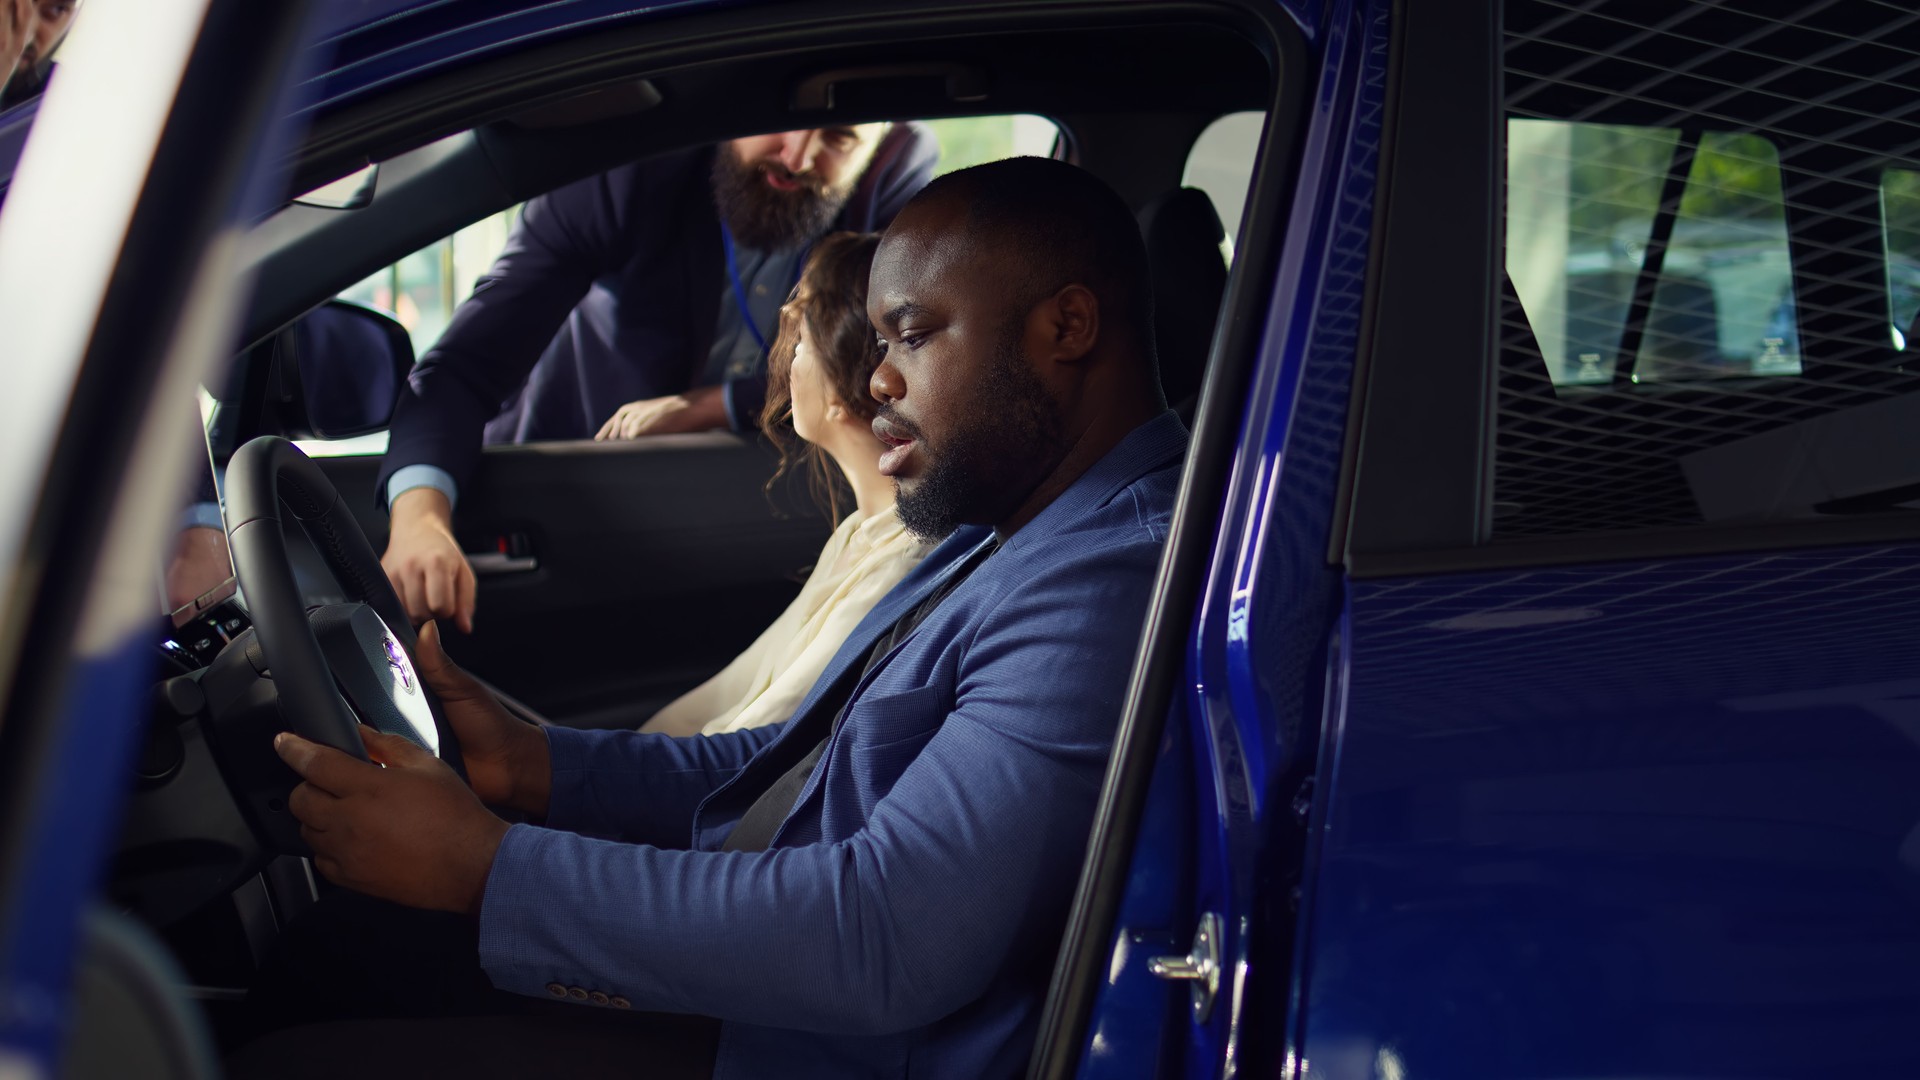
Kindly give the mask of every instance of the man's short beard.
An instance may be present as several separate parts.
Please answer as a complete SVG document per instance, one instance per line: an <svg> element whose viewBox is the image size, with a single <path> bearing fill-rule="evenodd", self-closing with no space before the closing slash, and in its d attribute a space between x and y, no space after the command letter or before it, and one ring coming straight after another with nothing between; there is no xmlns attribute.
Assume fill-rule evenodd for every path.
<svg viewBox="0 0 1920 1080"><path fill-rule="evenodd" d="M7 108L45 92L53 66L51 60L35 60L31 62L23 58L8 81L0 85L0 101L4 101Z"/></svg>
<svg viewBox="0 0 1920 1080"><path fill-rule="evenodd" d="M711 178L718 213L739 244L763 251L784 251L800 247L824 235L852 195L852 185L838 191L828 188L817 175L788 173L775 162L742 162L731 146L723 145L716 150ZM762 172L775 169L802 185L795 191L780 191L768 184Z"/></svg>
<svg viewBox="0 0 1920 1080"><path fill-rule="evenodd" d="M1065 447L1058 407L1022 352L1018 325L1010 328L994 351L993 364L964 424L939 449L927 447L927 471L911 492L899 489L895 511L908 532L928 542L943 539L964 523L994 523L1013 511L1033 488L1023 480L1039 481L1039 470L1058 458Z"/></svg>

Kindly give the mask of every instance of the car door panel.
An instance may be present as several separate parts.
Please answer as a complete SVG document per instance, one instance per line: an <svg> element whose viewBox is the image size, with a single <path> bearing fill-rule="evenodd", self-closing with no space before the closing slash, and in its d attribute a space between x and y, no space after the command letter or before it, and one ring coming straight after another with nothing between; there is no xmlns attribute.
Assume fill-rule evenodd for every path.
<svg viewBox="0 0 1920 1080"><path fill-rule="evenodd" d="M1316 1059L1392 1060L1409 1075L1687 1075L1676 1062L1709 1062L1712 1075L1912 1075L1920 1062L1901 1030L1920 1003L1910 975L1920 956L1911 856L1920 809L1920 663L1911 626L1920 605L1920 545L1904 544L1448 576L1402 577L1356 582L1350 701L1327 775L1326 834L1317 871L1304 1050Z"/></svg>
<svg viewBox="0 0 1920 1080"><path fill-rule="evenodd" d="M1287 1058L1318 1076L1913 1076L1920 1061L1908 1034L1920 933L1914 888L1920 792L1920 520L1889 505L1821 506L1756 439L1790 440L1835 486L1896 472L1917 458L1912 432L1875 428L1865 411L1912 386L1887 318L1888 242L1876 191L1888 146L1915 146L1914 90L1876 50L1912 16L1865 4L1810 8L1781 22L1735 5L1677 1L1655 15L1632 3L1509 2L1481 23L1403 38L1402 94L1454 118L1404 108L1389 124L1388 211L1347 531L1348 639L1337 658L1313 802ZM1724 241L1773 245L1785 285L1726 290L1686 343L1715 362L1663 367L1656 349L1668 275L1694 272L1664 249L1638 262L1635 300L1608 317L1612 357L1554 303L1588 287L1586 237L1612 235L1634 213L1652 238L1721 274L1759 263ZM1611 185L1620 156L1601 139L1681 130L1642 197ZM1742 487L1771 497L1740 516L1711 513L1711 489L1686 467L1704 453L1723 454ZM1713 168L1716 133L1758 143L1732 179ZM1743 324L1770 349L1741 368L1724 363ZM1723 79L1708 86L1676 73L1712 69ZM1857 116L1835 102L1870 99L1878 104ZM1835 51L1806 61L1816 39Z"/></svg>
<svg viewBox="0 0 1920 1080"><path fill-rule="evenodd" d="M1337 612L1340 580L1323 559L1335 503L1348 389L1365 273L1388 24L1385 9L1338 2L1327 6L1299 71L1313 71L1271 106L1197 422L1189 484L1216 484L1218 504L1182 501L1181 514L1204 504L1202 525L1177 516L1169 556L1195 569L1193 590L1177 622L1180 645L1164 729L1124 727L1079 901L1036 1059L1038 1077L1223 1076L1281 1043L1293 914L1287 906L1302 824L1292 807L1312 758L1327 640ZM1097 967L1099 991L1082 1005L1065 984L1077 962ZM1130 779L1137 832L1120 824ZM1224 448L1229 457L1214 474L1211 452ZM1268 831L1288 833L1284 845L1267 841ZM1189 526L1206 537L1187 549ZM1106 848L1125 844L1124 863ZM1098 910L1103 889L1112 914Z"/></svg>
<svg viewBox="0 0 1920 1080"><path fill-rule="evenodd" d="M118 7L87 31L87 62L62 68L10 189L0 239L0 322L6 326L8 379L0 459L0 595L0 952L0 1076L67 1076L61 1059L73 1036L122 1038L110 1060L124 1076L199 1077L212 1055L165 1052L203 1045L204 1029L160 965L138 959L76 982L80 946L99 924L88 924L142 744L154 673L161 550L176 521L194 447L181 438L179 409L228 349L247 288L235 239L275 185L276 151L295 128L280 119L302 103L294 58L309 5L216 0L166 0ZM125 934L119 943L151 948L145 935Z"/></svg>
<svg viewBox="0 0 1920 1080"><path fill-rule="evenodd" d="M678 694L720 669L758 636L793 599L828 532L828 524L793 482L766 489L776 461L767 445L723 433L663 437L625 444L568 442L488 448L456 511L456 533L480 566L474 634L447 633L447 650L458 662L556 722L588 726L634 726ZM372 491L380 458L355 456L319 459L377 549L384 549L388 522Z"/></svg>

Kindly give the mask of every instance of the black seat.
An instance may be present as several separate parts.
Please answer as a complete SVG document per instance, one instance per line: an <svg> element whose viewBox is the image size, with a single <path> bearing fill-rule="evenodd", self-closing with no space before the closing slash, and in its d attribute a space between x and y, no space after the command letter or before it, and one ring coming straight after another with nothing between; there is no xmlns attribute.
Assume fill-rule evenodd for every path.
<svg viewBox="0 0 1920 1080"><path fill-rule="evenodd" d="M1152 277L1157 350L1162 384L1168 402L1190 425L1227 282L1227 266L1222 247L1225 232L1208 196L1195 188L1178 188L1151 201L1136 214L1146 243Z"/></svg>

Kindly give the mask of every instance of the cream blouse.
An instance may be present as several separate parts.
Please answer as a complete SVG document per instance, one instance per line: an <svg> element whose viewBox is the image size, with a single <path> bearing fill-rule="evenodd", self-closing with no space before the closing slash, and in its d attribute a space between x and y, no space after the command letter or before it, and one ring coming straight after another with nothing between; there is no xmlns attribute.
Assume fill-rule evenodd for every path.
<svg viewBox="0 0 1920 1080"><path fill-rule="evenodd" d="M872 607L934 547L912 537L901 524L893 505L869 517L857 509L834 530L797 598L756 641L719 673L660 710L639 729L676 735L714 734L783 721L796 709L851 632Z"/></svg>

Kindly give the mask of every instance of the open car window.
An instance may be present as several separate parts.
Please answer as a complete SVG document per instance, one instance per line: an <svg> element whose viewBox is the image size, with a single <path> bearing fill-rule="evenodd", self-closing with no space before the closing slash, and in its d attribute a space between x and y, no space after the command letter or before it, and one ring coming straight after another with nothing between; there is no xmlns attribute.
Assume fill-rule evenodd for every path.
<svg viewBox="0 0 1920 1080"><path fill-rule="evenodd" d="M342 291L338 298L388 313L407 329L416 356L424 355L445 331L457 309L504 248L522 209L517 205L479 221L410 254ZM1007 157L1020 156L1053 156L1059 148L1061 129L1049 118L1026 114L922 120L938 141L941 150L936 175ZM311 456L367 455L385 452L388 434L380 431L344 439L302 439L297 444ZM1250 157L1233 194L1236 209L1252 165ZM1254 130L1257 135L1260 114L1254 112ZM1226 170L1230 187L1232 168Z"/></svg>

